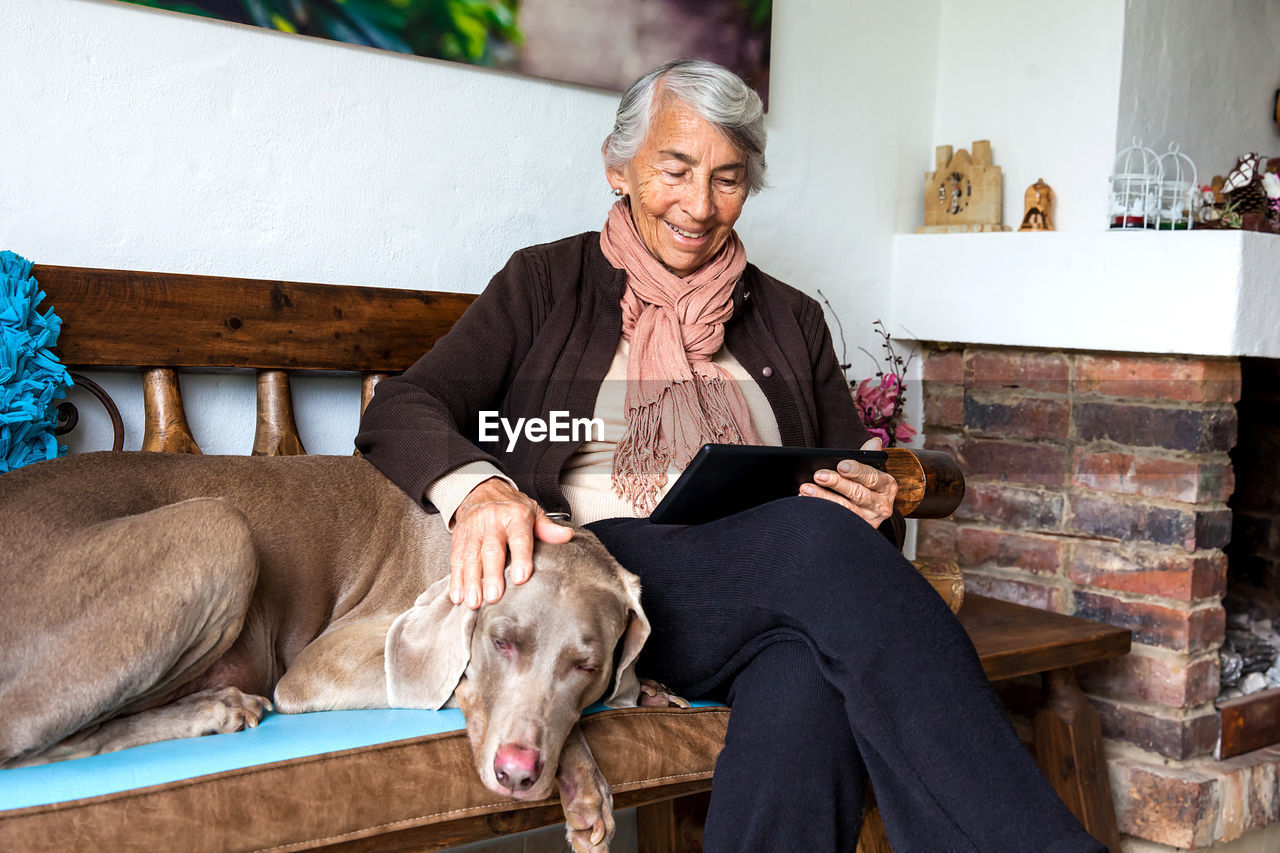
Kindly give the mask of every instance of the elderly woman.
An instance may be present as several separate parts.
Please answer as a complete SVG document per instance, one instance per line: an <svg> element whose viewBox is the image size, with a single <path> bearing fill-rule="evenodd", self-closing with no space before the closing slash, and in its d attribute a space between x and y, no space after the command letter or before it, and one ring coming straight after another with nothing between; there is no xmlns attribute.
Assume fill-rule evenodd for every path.
<svg viewBox="0 0 1280 853"><path fill-rule="evenodd" d="M725 700L733 707L724 749L718 759L704 844L706 851L852 851L870 778L895 850L1094 851L1105 849L1086 834L1049 787L1011 729L965 634L943 602L894 547L902 519L891 514L897 485L890 476L850 460L818 473L798 494L703 526L658 525L644 518L703 442L850 447L867 443L817 303L750 265L734 227L748 197L763 186L765 134L760 100L736 75L708 62L680 61L656 68L625 93L603 149L606 177L617 198L601 230L518 251L449 334L404 375L379 384L356 443L367 458L429 510L437 510L453 529L452 599L472 609L502 596L505 564L515 584L529 578L533 540L564 541L573 534L557 517L588 527L643 584L643 603L654 629L642 657L642 670L686 696ZM545 418L554 411L604 421L604 434L576 441L477 442L480 413Z"/></svg>

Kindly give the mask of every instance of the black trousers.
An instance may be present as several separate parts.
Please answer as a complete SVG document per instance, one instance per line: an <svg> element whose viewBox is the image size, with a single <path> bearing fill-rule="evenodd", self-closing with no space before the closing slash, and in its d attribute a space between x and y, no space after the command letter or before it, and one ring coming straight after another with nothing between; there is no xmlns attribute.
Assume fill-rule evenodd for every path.
<svg viewBox="0 0 1280 853"><path fill-rule="evenodd" d="M1051 788L1015 734L962 627L933 589L882 535L847 510L822 499L793 497L700 526L656 525L644 519L609 519L588 525L621 564L642 578L642 603L654 628L638 668L686 697L724 700L733 708L724 749L718 760L703 848L710 853L854 851L869 777L891 842L898 853L960 851L986 853L1095 852L1107 849L1085 832Z"/></svg>

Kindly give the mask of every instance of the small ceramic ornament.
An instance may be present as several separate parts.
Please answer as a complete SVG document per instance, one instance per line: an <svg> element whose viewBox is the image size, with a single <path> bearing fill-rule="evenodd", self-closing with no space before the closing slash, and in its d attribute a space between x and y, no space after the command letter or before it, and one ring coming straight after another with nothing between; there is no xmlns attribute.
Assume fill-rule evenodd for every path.
<svg viewBox="0 0 1280 853"><path fill-rule="evenodd" d="M1018 231L1051 231L1055 230L1052 218L1054 196L1051 187L1040 178L1028 188L1024 195L1024 215Z"/></svg>

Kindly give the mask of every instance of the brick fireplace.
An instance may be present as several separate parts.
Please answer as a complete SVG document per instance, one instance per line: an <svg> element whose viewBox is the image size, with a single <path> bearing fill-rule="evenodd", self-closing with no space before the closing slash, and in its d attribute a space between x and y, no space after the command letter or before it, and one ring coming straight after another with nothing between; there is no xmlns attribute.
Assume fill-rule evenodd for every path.
<svg viewBox="0 0 1280 853"><path fill-rule="evenodd" d="M1235 573L1280 580L1280 495L1271 495L1280 456L1280 237L1239 231L1053 233L895 236L888 327L919 343L922 354L921 419L927 445L951 450L965 467L969 492L955 517L919 525L918 554L959 561L974 592L1128 627L1134 634L1130 655L1079 671L1080 682L1101 716L1124 853L1169 853L1240 841L1230 852L1280 849L1280 748L1268 747L1220 761L1213 756L1219 739L1220 649L1226 635ZM1036 685L1006 683L1002 692L1013 709Z"/></svg>
<svg viewBox="0 0 1280 853"><path fill-rule="evenodd" d="M968 492L952 519L921 522L917 547L920 557L958 560L966 574L966 588L977 593L1129 627L1135 641L1130 655L1080 670L1082 685L1101 714L1121 831L1133 838L1184 850L1230 840L1280 819L1280 749L1265 749L1223 762L1212 758L1218 736L1219 648L1223 642L1232 512L1227 506L1237 486L1230 455L1242 431L1252 442L1236 456L1250 461L1243 496L1250 502L1237 523L1270 550L1250 549L1250 569L1274 580L1280 575L1280 498L1265 487L1271 478L1257 476L1258 460L1280 446L1280 419L1238 427L1237 403L1242 395L1242 359L1125 354L929 343L922 345L925 446L951 451L966 470ZM1271 360L1245 360L1245 415L1280 412L1280 369Z"/></svg>

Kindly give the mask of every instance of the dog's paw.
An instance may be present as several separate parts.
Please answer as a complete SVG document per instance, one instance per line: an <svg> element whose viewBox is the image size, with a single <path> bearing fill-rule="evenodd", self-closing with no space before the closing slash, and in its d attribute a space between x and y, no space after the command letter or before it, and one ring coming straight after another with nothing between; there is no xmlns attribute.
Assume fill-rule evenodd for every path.
<svg viewBox="0 0 1280 853"><path fill-rule="evenodd" d="M265 697L253 694L247 694L234 687L228 687L197 692L177 701L173 707L182 707L190 713L190 736L196 736L234 732L257 726L266 712L272 709L272 703Z"/></svg>
<svg viewBox="0 0 1280 853"><path fill-rule="evenodd" d="M640 679L641 692L637 704L643 707L673 707L690 708L690 702L670 692L666 686L656 681L648 679Z"/></svg>
<svg viewBox="0 0 1280 853"><path fill-rule="evenodd" d="M612 798L606 783L603 798L598 791L581 792L572 803L564 803L567 842L573 853L607 853L616 829L612 806Z"/></svg>
<svg viewBox="0 0 1280 853"><path fill-rule="evenodd" d="M558 776L560 795L566 826L566 838L573 853L607 853L616 828L613 812L612 796L610 786L593 762L573 768L568 773L563 765Z"/></svg>

